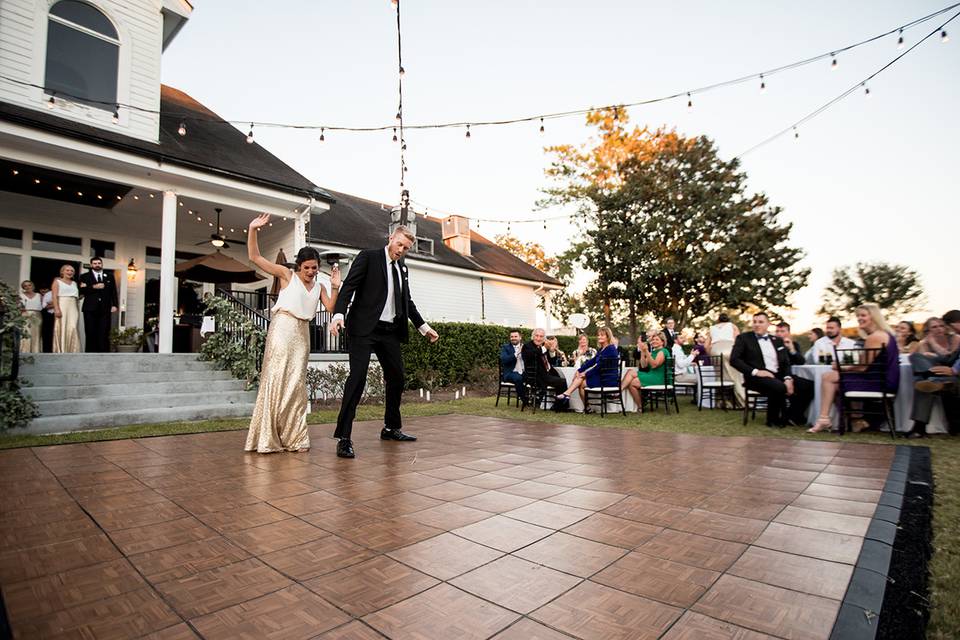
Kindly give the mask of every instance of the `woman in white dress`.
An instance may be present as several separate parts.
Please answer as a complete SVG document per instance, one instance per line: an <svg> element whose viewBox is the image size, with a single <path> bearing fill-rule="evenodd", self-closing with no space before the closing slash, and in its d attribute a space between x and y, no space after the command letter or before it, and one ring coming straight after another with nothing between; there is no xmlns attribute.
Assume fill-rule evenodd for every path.
<svg viewBox="0 0 960 640"><path fill-rule="evenodd" d="M737 402L742 406L745 400L745 394L742 374L730 364L730 355L735 341L740 332L737 326L732 323L725 312L718 315L718 322L710 327L705 346L710 356L723 356L723 375L725 380L731 380L734 384L734 391Z"/></svg>
<svg viewBox="0 0 960 640"><path fill-rule="evenodd" d="M258 230L269 222L270 215L264 214L250 223L248 237L248 258L259 269L281 280L282 287L272 311L270 326L267 334L256 404L247 435L245 450L266 453L285 451L306 452L310 446L307 424L307 397L306 376L310 347L308 324L316 315L319 302L332 313L340 284L339 269L335 265L331 277L331 292L329 296L317 279L320 258L316 249L306 246L297 253L295 271L263 258L259 251L257 239Z"/></svg>
<svg viewBox="0 0 960 640"><path fill-rule="evenodd" d="M42 321L42 295L35 291L34 283L26 279L21 285L20 301L22 308L22 313L25 318L26 325L21 339L20 346L21 353L38 353L42 351L41 329Z"/></svg>
<svg viewBox="0 0 960 640"><path fill-rule="evenodd" d="M54 325L53 346L53 353L79 353L81 349L78 330L79 317L78 294L78 286L74 280L75 268L69 264L64 264L60 270L60 276L53 281L52 288L55 321Z"/></svg>

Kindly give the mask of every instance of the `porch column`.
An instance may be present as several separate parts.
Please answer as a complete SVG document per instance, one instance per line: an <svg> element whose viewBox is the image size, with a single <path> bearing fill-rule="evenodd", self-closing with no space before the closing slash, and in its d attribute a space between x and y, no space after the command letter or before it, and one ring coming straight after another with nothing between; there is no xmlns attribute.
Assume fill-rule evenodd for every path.
<svg viewBox="0 0 960 640"><path fill-rule="evenodd" d="M551 326L552 324L552 298L554 291L552 290L547 290L544 294L545 326L545 331L549 334L552 330Z"/></svg>
<svg viewBox="0 0 960 640"><path fill-rule="evenodd" d="M306 233L306 228L310 218L310 208L308 207L304 213L295 214L294 223L294 245L293 250L295 254L307 244Z"/></svg>
<svg viewBox="0 0 960 640"><path fill-rule="evenodd" d="M159 323L159 353L172 353L174 304L176 293L175 270L177 195L172 189L163 192L161 243L160 278Z"/></svg>

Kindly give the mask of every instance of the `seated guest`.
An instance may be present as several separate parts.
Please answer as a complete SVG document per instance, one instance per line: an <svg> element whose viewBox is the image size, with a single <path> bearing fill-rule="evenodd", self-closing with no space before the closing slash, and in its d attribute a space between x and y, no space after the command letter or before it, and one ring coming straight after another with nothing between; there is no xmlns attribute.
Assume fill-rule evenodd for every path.
<svg viewBox="0 0 960 640"><path fill-rule="evenodd" d="M813 356L814 350L814 345L824 334L823 330L818 327L815 327L807 333L807 337L811 344L810 348L804 353L805 362L812 364L816 361Z"/></svg>
<svg viewBox="0 0 960 640"><path fill-rule="evenodd" d="M898 347L901 354L909 354L914 352L919 341L914 324L908 321L902 321L897 324L895 333Z"/></svg>
<svg viewBox="0 0 960 640"><path fill-rule="evenodd" d="M578 390L584 405L584 413L592 413L591 407L586 406L585 391L587 387L596 388L603 387L616 388L620 387L619 364L619 355L617 347L614 343L612 331L607 327L601 327L598 331L597 340L600 350L590 359L584 362L578 369L571 384L563 394L558 395L558 399L570 397L574 391Z"/></svg>
<svg viewBox="0 0 960 640"><path fill-rule="evenodd" d="M521 356L525 375L531 383L535 381L538 390L552 389L559 392L566 388L566 381L562 374L555 369L549 362L546 356L545 337L545 329L537 328L533 331L531 340L522 345ZM528 404L530 400L528 397L523 404Z"/></svg>
<svg viewBox="0 0 960 640"><path fill-rule="evenodd" d="M913 427L909 437L924 437L932 409L934 395L940 393L951 433L957 432L960 404L958 400L957 369L960 365L960 335L946 333L946 324L941 318L932 317L924 323L924 337L910 357L915 377L921 379L915 383L915 392L912 410Z"/></svg>
<svg viewBox="0 0 960 640"><path fill-rule="evenodd" d="M710 363L709 354L706 345L706 339L704 335L700 333L697 333L694 338L694 344L691 351L696 354L696 358L695 362L702 364L709 365Z"/></svg>
<svg viewBox="0 0 960 640"><path fill-rule="evenodd" d="M791 328L789 324L785 322L781 322L777 324L775 333L777 337L782 340L787 350L789 359L791 365L801 365L805 363L805 359L793 341L791 335Z"/></svg>
<svg viewBox="0 0 960 640"><path fill-rule="evenodd" d="M841 323L838 317L833 316L828 319L825 326L825 335L814 343L812 351L813 358L811 363L820 363L822 356L830 356L832 359L834 352L834 346L838 349L850 349L856 347L856 343L852 340L841 335Z"/></svg>
<svg viewBox="0 0 960 640"><path fill-rule="evenodd" d="M675 342L671 350L674 361L674 368L675 372L674 379L675 383L686 384L696 384L698 380L696 374L688 371L698 357L697 351L693 348L689 355L685 354L683 347L686 343L686 339L682 332L675 337Z"/></svg>
<svg viewBox="0 0 960 640"><path fill-rule="evenodd" d="M545 338L545 345L547 349L547 357L552 367L563 367L567 366L567 356L559 349L557 336L550 336Z"/></svg>
<svg viewBox="0 0 960 640"><path fill-rule="evenodd" d="M768 335L769 319L765 312L759 312L753 315L753 331L738 335L731 353L731 365L743 375L745 388L759 392L768 398L768 407L766 425L772 427L782 427L789 423L800 425L806 423L805 414L814 394L813 384L809 380L792 377L787 349L780 338ZM784 409L788 398L790 402L789 410Z"/></svg>
<svg viewBox="0 0 960 640"><path fill-rule="evenodd" d="M571 354L572 366L579 368L582 364L596 355L596 350L589 346L589 341L586 334L581 334L578 338L578 345L576 350Z"/></svg>
<svg viewBox="0 0 960 640"><path fill-rule="evenodd" d="M508 344L502 345L500 352L500 359L502 371L502 381L515 384L517 395L521 400L525 400L525 390L523 384L523 378L524 364L521 356L522 344L522 340L520 332L516 330L511 330Z"/></svg>
<svg viewBox="0 0 960 640"><path fill-rule="evenodd" d="M675 328L676 324L674 318L668 317L665 321L663 330L662 331L666 339L666 348L671 351L672 351L675 340L678 333Z"/></svg>
<svg viewBox="0 0 960 640"><path fill-rule="evenodd" d="M662 332L653 332L647 342L640 342L640 355L638 365L639 369L635 375L632 370L624 378L634 375L640 387L655 385L661 385L665 384L664 368L669 351L665 347L666 338Z"/></svg>
<svg viewBox="0 0 960 640"><path fill-rule="evenodd" d="M960 310L951 310L944 314L942 319L947 325L950 330L955 334L960 334Z"/></svg>
<svg viewBox="0 0 960 640"><path fill-rule="evenodd" d="M856 316L861 335L865 336L864 349L878 349L880 352L868 352L868 361L862 364L863 375L859 375L855 372L844 375L844 388L839 390L839 374L835 368L823 375L821 382L821 397L819 417L814 425L808 432L814 433L831 429L832 423L829 415L831 406L836 398L849 391L882 391L895 394L899 385L899 353L895 336L892 330L886 322L878 306L873 303L866 303L856 308ZM857 432L868 426L865 422L853 425L853 430ZM883 383L878 387L878 380L882 377Z"/></svg>

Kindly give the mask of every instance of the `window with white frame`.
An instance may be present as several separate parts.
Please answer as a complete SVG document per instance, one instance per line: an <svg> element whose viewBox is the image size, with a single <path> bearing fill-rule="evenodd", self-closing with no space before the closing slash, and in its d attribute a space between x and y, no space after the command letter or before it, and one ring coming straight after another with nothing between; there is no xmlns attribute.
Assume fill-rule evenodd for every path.
<svg viewBox="0 0 960 640"><path fill-rule="evenodd" d="M90 4L76 0L60 0L51 7L48 18L45 79L44 83L48 93L110 111L114 110L117 99L117 93L120 44L117 31L107 16Z"/></svg>

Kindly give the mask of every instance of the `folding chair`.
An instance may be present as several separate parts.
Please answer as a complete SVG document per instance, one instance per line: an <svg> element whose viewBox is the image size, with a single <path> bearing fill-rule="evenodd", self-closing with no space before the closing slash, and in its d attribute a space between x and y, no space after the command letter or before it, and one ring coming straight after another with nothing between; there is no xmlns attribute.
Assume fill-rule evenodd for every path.
<svg viewBox="0 0 960 640"><path fill-rule="evenodd" d="M852 415L884 417L892 438L896 438L896 427L894 406L896 392L887 392L886 347L873 349L861 348L839 349L834 346L834 359L838 373L838 392L841 414L839 430L842 436L849 428Z"/></svg>
<svg viewBox="0 0 960 640"><path fill-rule="evenodd" d="M511 398L516 397L516 403L519 407L520 401L515 384L511 382L506 382L502 379L504 374L502 360L501 362L498 356L498 378L499 384L495 406L498 406L501 396L505 391L506 397L506 405L510 406Z"/></svg>
<svg viewBox="0 0 960 640"><path fill-rule="evenodd" d="M735 390L733 381L725 379L723 363L723 355L716 356L709 356L709 364L703 364L698 359L697 366L698 374L700 382L699 386L700 392L698 399L698 411L702 409L704 398L708 396L712 407L716 406L718 399L726 412L727 408L726 400L729 396L731 404L735 404Z"/></svg>
<svg viewBox="0 0 960 640"><path fill-rule="evenodd" d="M643 402L649 405L650 409L654 410L658 409L660 400L662 399L665 407L665 412L669 415L669 407L671 399L678 414L679 408L677 400L674 369L675 361L672 357L667 356L662 367L663 371L663 384L643 386L641 390Z"/></svg>
<svg viewBox="0 0 960 640"><path fill-rule="evenodd" d="M585 407L599 406L601 416L606 416L608 404L619 404L621 414L625 416L625 410L623 400L623 391L619 385L622 378L623 364L621 359L601 358L598 364L601 380L611 378L614 371L618 382L616 386L586 387L585 392Z"/></svg>

